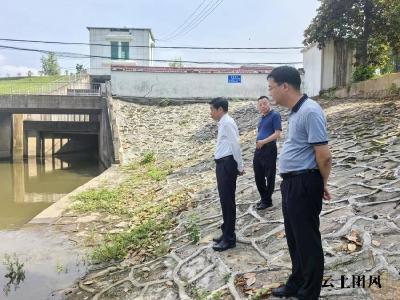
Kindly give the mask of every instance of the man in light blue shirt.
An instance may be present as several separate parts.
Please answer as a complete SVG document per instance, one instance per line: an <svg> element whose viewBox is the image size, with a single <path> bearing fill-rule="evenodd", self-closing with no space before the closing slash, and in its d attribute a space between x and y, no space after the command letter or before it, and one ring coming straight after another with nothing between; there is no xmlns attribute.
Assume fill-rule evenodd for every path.
<svg viewBox="0 0 400 300"><path fill-rule="evenodd" d="M331 167L331 155L328 145L328 139L325 116L319 104L300 92L301 81L299 72L293 67L284 66L273 69L268 76L269 91L272 98L277 104L290 109L286 138L279 156L279 171L283 180L281 184L282 204L286 237L292 264L292 273L284 286L272 290L273 295L279 297L296 297L303 300L317 300L320 294L324 268L324 258L319 227L319 215L321 211L323 198L327 200L331 198L327 185Z"/></svg>

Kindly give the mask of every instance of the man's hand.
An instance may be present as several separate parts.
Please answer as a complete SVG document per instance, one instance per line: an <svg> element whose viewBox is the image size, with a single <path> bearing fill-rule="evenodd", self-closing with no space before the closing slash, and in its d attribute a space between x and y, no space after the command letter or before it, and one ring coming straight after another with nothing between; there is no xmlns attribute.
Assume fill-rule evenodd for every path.
<svg viewBox="0 0 400 300"><path fill-rule="evenodd" d="M328 145L315 145L314 147L316 158L317 164L320 172L323 178L324 186L324 188L323 199L328 200L332 199L332 197L328 189L327 184L329 175L331 170L332 160L332 156Z"/></svg>
<svg viewBox="0 0 400 300"><path fill-rule="evenodd" d="M332 197L329 191L327 186L324 186L324 190L323 199L326 200L331 200L332 198Z"/></svg>
<svg viewBox="0 0 400 300"><path fill-rule="evenodd" d="M244 169L243 171L238 171L238 175L241 176L245 174L246 173Z"/></svg>
<svg viewBox="0 0 400 300"><path fill-rule="evenodd" d="M261 149L265 144L264 140L259 140L257 141L256 142L256 147L257 149Z"/></svg>

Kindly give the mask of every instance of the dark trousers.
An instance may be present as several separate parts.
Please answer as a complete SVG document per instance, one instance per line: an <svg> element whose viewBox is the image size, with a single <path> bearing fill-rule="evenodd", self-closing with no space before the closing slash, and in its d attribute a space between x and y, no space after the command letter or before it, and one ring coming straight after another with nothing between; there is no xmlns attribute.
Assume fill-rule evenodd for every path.
<svg viewBox="0 0 400 300"><path fill-rule="evenodd" d="M233 158L233 156L230 156L222 160L216 160L216 173L218 189L222 211L223 219L223 223L221 227L223 239L228 242L232 242L236 240L235 232L236 212L235 196L236 188L236 182L238 174L237 165L236 161Z"/></svg>
<svg viewBox="0 0 400 300"><path fill-rule="evenodd" d="M285 231L292 264L292 273L287 282L287 288L298 293L298 298L310 300L318 299L320 293L323 276L324 264L324 259L320 233L319 228L319 215L322 208L323 186L323 180L320 173L307 173L285 179L281 182L282 203Z"/></svg>
<svg viewBox="0 0 400 300"><path fill-rule="evenodd" d="M253 160L253 166L255 178L256 185L258 190L261 197L261 201L268 204L272 202L272 195L274 191L275 185L276 170L277 148L276 143L268 143L260 149L256 149Z"/></svg>

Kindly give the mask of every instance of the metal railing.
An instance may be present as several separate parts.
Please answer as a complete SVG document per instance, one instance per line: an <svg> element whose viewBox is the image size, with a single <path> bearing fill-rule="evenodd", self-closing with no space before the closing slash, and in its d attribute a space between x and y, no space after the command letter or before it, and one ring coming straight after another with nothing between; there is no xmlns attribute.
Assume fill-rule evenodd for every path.
<svg viewBox="0 0 400 300"><path fill-rule="evenodd" d="M35 82L35 76L29 81L23 81L15 80L6 85L0 83L0 94L7 95L60 95L83 96L99 96L101 93L101 83L91 83L89 75L86 74L82 75L78 74L73 76L64 76L57 80L50 82L42 82L39 77Z"/></svg>

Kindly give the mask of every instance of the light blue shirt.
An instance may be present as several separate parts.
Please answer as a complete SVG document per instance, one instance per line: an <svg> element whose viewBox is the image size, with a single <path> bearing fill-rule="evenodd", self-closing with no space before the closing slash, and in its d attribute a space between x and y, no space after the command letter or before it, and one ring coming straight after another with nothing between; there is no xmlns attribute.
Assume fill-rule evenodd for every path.
<svg viewBox="0 0 400 300"><path fill-rule="evenodd" d="M285 139L279 159L279 169L280 173L285 173L307 169L318 169L314 148L315 145L320 145L327 144L328 142L326 119L322 109L318 103L304 95L292 109L289 115L288 122L288 127Z"/></svg>

